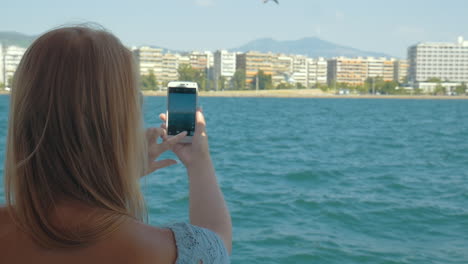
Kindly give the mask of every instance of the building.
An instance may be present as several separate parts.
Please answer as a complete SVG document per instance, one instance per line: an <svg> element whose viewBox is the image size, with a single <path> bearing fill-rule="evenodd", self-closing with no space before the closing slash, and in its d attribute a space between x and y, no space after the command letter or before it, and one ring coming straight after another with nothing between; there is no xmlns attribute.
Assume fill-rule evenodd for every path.
<svg viewBox="0 0 468 264"><path fill-rule="evenodd" d="M0 45L0 83L4 84L7 87L11 86L10 80L12 79L17 68L26 50L27 49L17 46L4 46Z"/></svg>
<svg viewBox="0 0 468 264"><path fill-rule="evenodd" d="M307 62L307 80L306 87L310 88L319 85L327 84L327 73L328 63L326 59L322 58L313 59L308 57Z"/></svg>
<svg viewBox="0 0 468 264"><path fill-rule="evenodd" d="M2 45L0 45L0 84L4 84L5 82L5 75L4 66L5 62L3 54L6 52L6 47Z"/></svg>
<svg viewBox="0 0 468 264"><path fill-rule="evenodd" d="M250 85L253 81L259 70L261 70L267 75L273 75L273 63L272 63L274 56L272 53L263 53L252 51L247 52L236 55L236 68L241 69L245 71L246 79L246 86Z"/></svg>
<svg viewBox="0 0 468 264"><path fill-rule="evenodd" d="M380 77L385 81L393 81L394 79L394 65L395 59L394 59L368 57L363 61L367 64L367 72L366 79L369 78L373 78Z"/></svg>
<svg viewBox="0 0 468 264"><path fill-rule="evenodd" d="M163 58L162 49L143 46L144 47L132 48L133 53L137 61L137 64L139 68L140 75L149 75L152 70L158 80L162 74L162 68Z"/></svg>
<svg viewBox="0 0 468 264"><path fill-rule="evenodd" d="M323 58L314 59L301 55L292 55L254 52L250 51L245 53L237 54L237 68L240 69L245 70L246 76L246 84L248 85L252 83L259 70L261 70L267 75L272 75L272 83L275 87L283 83L295 85L300 84L306 88L310 88L314 87L318 84L325 84L327 81L327 61Z"/></svg>
<svg viewBox="0 0 468 264"><path fill-rule="evenodd" d="M225 82L224 85L227 86L227 85L230 81L234 75L236 70L236 54L233 52L229 52L225 50L219 50L214 53L214 79L217 81L223 78ZM218 82L215 82L215 85L218 85Z"/></svg>
<svg viewBox="0 0 468 264"><path fill-rule="evenodd" d="M326 84L327 80L327 61L323 58L313 59L306 56L300 55L291 55L291 77L289 82L293 84L300 84L306 88L311 88L315 87L319 84Z"/></svg>
<svg viewBox="0 0 468 264"><path fill-rule="evenodd" d="M281 83L295 83L294 69L294 65L295 59L293 56L289 56L284 54L275 54L277 55L270 54L271 55L269 58L271 64L271 68L272 82L274 86L276 86Z"/></svg>
<svg viewBox="0 0 468 264"><path fill-rule="evenodd" d="M190 59L190 64L192 68L199 70L205 70L209 69L213 67L214 61L213 55L211 52L207 51L203 52L193 51L192 52L188 54L188 55Z"/></svg>
<svg viewBox="0 0 468 264"><path fill-rule="evenodd" d="M337 83L345 83L351 85L362 85L367 78L368 71L368 67L367 63L364 58L351 58L339 57L328 60L327 76L328 84L329 86L333 86Z"/></svg>
<svg viewBox="0 0 468 264"><path fill-rule="evenodd" d="M409 68L409 65L407 60L397 60L395 61L394 62L394 75L393 80L399 83L406 83L407 81L408 72Z"/></svg>
<svg viewBox="0 0 468 264"><path fill-rule="evenodd" d="M144 46L142 47L134 47L132 50L136 58L139 69L140 75L149 75L152 71L159 85L165 86L170 81L178 80L178 70L180 65L184 64L189 65L194 69L206 71L208 74L214 63L214 59L211 52L199 52L195 51L183 55L176 53L163 53L163 49Z"/></svg>
<svg viewBox="0 0 468 264"><path fill-rule="evenodd" d="M168 82L178 80L178 73L179 61L180 55L178 54L167 53L162 55L162 57L161 70L158 71L159 75L160 76L157 75L156 77L158 81L161 85L166 86Z"/></svg>
<svg viewBox="0 0 468 264"><path fill-rule="evenodd" d="M451 82L458 83L468 82L468 41L463 40L463 37L459 37L457 43L433 43L429 42L416 44L408 48L409 73L408 78L410 83L415 87L419 87L419 83L426 82L432 79L436 78L443 82L447 83Z"/></svg>
<svg viewBox="0 0 468 264"><path fill-rule="evenodd" d="M345 83L351 85L360 85L364 84L365 80L369 78L375 78L379 77L388 82L394 80L394 65L396 60L392 58L380 58L368 57L364 58L360 57L356 58L337 57L328 61L328 78L329 85L334 84L334 79L338 83Z"/></svg>

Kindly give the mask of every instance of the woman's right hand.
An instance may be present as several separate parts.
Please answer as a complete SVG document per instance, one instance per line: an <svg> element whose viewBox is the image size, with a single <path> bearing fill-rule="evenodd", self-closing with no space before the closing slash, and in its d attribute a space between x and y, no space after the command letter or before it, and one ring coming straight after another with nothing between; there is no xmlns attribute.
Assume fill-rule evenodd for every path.
<svg viewBox="0 0 468 264"><path fill-rule="evenodd" d="M192 137L192 143L190 144L179 143L173 146L172 150L178 157L183 164L189 169L198 165L204 166L207 162L211 162L208 143L208 139L206 131L206 122L203 114L201 109L197 109L196 116L196 123L194 135ZM160 114L160 118L164 123L160 126L166 130L166 118L167 118L165 114ZM167 140L167 135L162 139Z"/></svg>

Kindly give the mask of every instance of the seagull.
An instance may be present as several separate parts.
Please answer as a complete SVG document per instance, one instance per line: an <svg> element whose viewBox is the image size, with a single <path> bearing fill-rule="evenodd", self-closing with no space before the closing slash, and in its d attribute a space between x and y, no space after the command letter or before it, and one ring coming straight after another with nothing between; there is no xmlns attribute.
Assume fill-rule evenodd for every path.
<svg viewBox="0 0 468 264"><path fill-rule="evenodd" d="M263 3L266 3L270 1L271 0L263 0ZM278 0L272 0L277 4L279 4Z"/></svg>

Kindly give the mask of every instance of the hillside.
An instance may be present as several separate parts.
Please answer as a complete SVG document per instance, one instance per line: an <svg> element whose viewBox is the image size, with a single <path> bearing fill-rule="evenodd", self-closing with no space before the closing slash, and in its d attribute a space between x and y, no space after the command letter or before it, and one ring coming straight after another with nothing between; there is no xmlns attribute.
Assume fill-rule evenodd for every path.
<svg viewBox="0 0 468 264"><path fill-rule="evenodd" d="M13 45L22 47L26 48L27 47L33 42L36 37L37 36L30 36L23 34L15 32L11 32L7 31L8 32L0 32L0 44L4 43L3 44L8 46Z"/></svg>
<svg viewBox="0 0 468 264"><path fill-rule="evenodd" d="M297 40L278 41L270 38L257 39L239 47L231 49L233 51L238 51L242 52L251 51L267 52L291 54L295 54L306 55L310 57L327 57L327 58L340 56L353 57L363 56L364 57L368 56L379 57L391 57L391 56L383 53L366 51L361 50L350 47L339 45L331 42L325 41L315 37L310 37Z"/></svg>

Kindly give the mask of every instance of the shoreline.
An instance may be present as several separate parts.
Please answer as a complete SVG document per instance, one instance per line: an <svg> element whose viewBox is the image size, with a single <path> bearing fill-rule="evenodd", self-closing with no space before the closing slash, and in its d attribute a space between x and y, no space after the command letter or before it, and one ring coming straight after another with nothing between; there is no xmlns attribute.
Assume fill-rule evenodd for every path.
<svg viewBox="0 0 468 264"><path fill-rule="evenodd" d="M311 98L334 99L417 99L430 100L434 99L441 100L468 100L468 96L445 96L439 95L435 96L431 95L373 95L369 94L361 95L356 94L338 95L330 93L326 93L316 89L302 90L271 90L253 91L249 90L243 91L212 91L208 92L204 91L199 92L199 96L204 97L220 97L243 98ZM164 91L142 91L143 96L166 96L168 92Z"/></svg>
<svg viewBox="0 0 468 264"><path fill-rule="evenodd" d="M250 90L242 91L212 91L208 92L204 91L199 92L200 97L215 97L238 98L307 98L330 99L403 99L426 100L468 100L468 96L445 96L439 95L435 96L431 95L372 95L368 94L362 95L354 94L342 95L338 95L330 93L326 93L316 89L305 89L303 90L268 90L254 91ZM142 91L143 96L153 96L162 97L167 95L167 91ZM0 95L9 95L10 91L0 91Z"/></svg>

